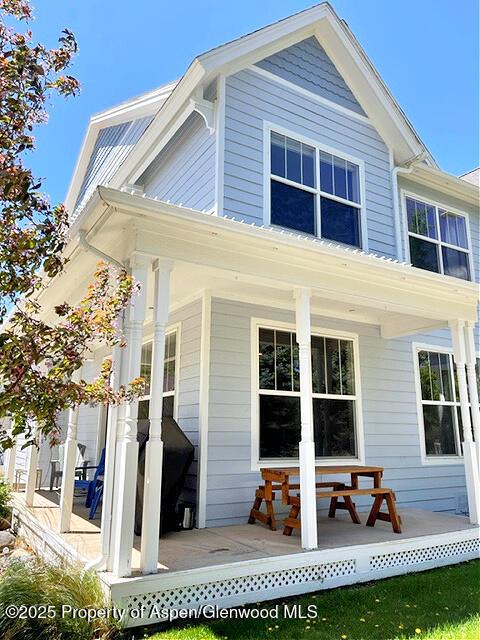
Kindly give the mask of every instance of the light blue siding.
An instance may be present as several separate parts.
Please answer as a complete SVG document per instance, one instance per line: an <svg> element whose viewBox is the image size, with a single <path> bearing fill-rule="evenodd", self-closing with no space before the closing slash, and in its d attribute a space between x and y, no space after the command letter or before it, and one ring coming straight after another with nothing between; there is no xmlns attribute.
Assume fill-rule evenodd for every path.
<svg viewBox="0 0 480 640"><path fill-rule="evenodd" d="M385 485L395 489L400 507L416 507L439 511L454 511L457 505L457 497L465 497L465 481L462 461L454 465L424 466L421 462L412 341L431 342L428 336L388 340L381 339L378 327L329 318L313 317L312 325L328 329L333 328L359 334L360 367L366 459L367 463L385 466ZM207 501L207 527L246 522L260 477L258 472L251 471L251 359L250 326L252 316L271 320L294 322L293 313L276 309L218 299L212 299L212 314ZM359 505L364 508L369 501L359 501Z"/></svg>
<svg viewBox="0 0 480 640"><path fill-rule="evenodd" d="M100 130L94 145L73 212L72 218L77 217L93 192L97 185L106 185L123 162L143 134L154 116L148 116L140 119L111 126Z"/></svg>
<svg viewBox="0 0 480 640"><path fill-rule="evenodd" d="M312 92L337 103L360 114L365 115L360 105L331 60L314 36L293 45L257 63L258 66Z"/></svg>
<svg viewBox="0 0 480 640"><path fill-rule="evenodd" d="M198 210L210 210L214 207L215 191L215 136L210 133L200 115L194 113L185 122L147 170L141 179L146 195Z"/></svg>
<svg viewBox="0 0 480 640"><path fill-rule="evenodd" d="M264 121L279 125L293 132L363 160L365 164L365 193L368 222L367 227L369 251L396 258L394 231L389 151L376 130L368 123L347 115L249 70L242 71L226 79L225 155L224 176L224 213L252 223L263 224L263 131Z"/></svg>

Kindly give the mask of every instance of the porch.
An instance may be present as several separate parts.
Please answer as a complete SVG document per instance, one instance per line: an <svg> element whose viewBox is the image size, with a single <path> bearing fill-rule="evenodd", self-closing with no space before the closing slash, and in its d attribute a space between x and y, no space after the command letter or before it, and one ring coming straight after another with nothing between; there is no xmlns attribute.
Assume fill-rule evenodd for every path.
<svg viewBox="0 0 480 640"><path fill-rule="evenodd" d="M471 284L421 272L407 265L305 238L261 228L104 188L101 201L83 221L89 252L72 249L79 278L60 282L57 291L46 291L46 304L55 304L60 296L74 296L86 286L99 252L113 252L116 260L128 265L142 289L126 315L124 329L128 348L113 350L113 386L126 383L142 372L144 346L150 341L150 435L146 446L142 539L134 536L138 457L137 428L138 402L129 402L108 412L102 444L106 450L102 516L89 522L73 495L76 448L88 432L77 411L71 409L65 431L67 449L60 497L35 492L36 449L29 455L26 500L17 496L17 512L30 542L46 555L57 551L95 562L115 601L137 604L144 598L168 606L198 606L207 602L230 605L321 589L466 560L478 554L478 531L465 519L431 512L436 509L454 509L453 499L466 491L471 522L478 523L478 469L473 435L480 442L480 415L474 397L476 386L473 342L478 290ZM267 351L278 337L298 346L298 365L289 377L298 412L290 445L301 446L295 465L300 467L300 493L305 499L301 534L288 539L259 525L245 524L264 459L277 457L259 452L259 397L279 395L258 387L261 332ZM423 464L418 424L412 344L403 338L438 328L449 328L458 378L465 457L432 466ZM315 461L323 455L322 463L366 463L386 467L386 486L405 494L398 505L403 522L403 534L394 534L389 523L380 522L372 529L353 524L342 515L333 521L318 516L315 495ZM169 371L164 358L166 337L177 324L179 341L173 416L196 447L195 473L188 488L195 494L198 530L159 536L163 449L162 423ZM338 394L348 417L346 444L335 451L315 451L315 417L312 410L312 335L320 339L317 351L325 345L338 345L338 361L354 363L346 372L344 393L317 393L319 400ZM401 501L418 503L425 511L410 510ZM6 474L12 474L16 459L10 454ZM278 444L273 431L267 447ZM342 340L352 346L339 353ZM99 420L88 428L99 432ZM99 449L89 458L99 460Z"/></svg>
<svg viewBox="0 0 480 640"><path fill-rule="evenodd" d="M132 555L132 577L119 579L106 572L99 573L116 605L132 609L143 608L141 619L132 620L129 624L154 623L147 610L155 605L160 608L191 607L196 608L202 605L234 606L258 600L260 591L267 591L269 599L401 574L469 560L479 556L479 530L464 517L408 508L401 511L403 534L394 534L388 522L378 522L373 529L365 527L366 513L361 513L362 525L354 525L347 514L340 514L334 519L318 516L318 550L303 551L299 535L284 536L281 529L275 532L260 524L243 524L169 533L160 539L157 574L147 576L141 575L140 540L135 537ZM64 556L92 564L101 553L100 518L88 520L83 497L75 497L70 532L57 534L60 518L59 493L43 490L36 493L33 507L26 506L24 492L14 495L15 516L22 532L40 554L53 557Z"/></svg>

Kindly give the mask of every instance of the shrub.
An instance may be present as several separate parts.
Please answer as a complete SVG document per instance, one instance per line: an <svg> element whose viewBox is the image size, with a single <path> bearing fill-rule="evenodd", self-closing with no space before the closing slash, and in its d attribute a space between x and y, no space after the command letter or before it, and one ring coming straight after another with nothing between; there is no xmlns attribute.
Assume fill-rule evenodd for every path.
<svg viewBox="0 0 480 640"><path fill-rule="evenodd" d="M109 605L103 592L100 580L94 571L83 571L81 567L64 562L60 564L46 563L35 558L27 560L11 559L0 575L0 637L4 640L86 640L111 638L119 627L119 623L111 618L97 618L90 620L69 614L62 615L62 606L70 606L74 610L107 608ZM8 606L32 607L31 612L40 605L52 608L46 610L56 612L53 617L26 616L25 619L7 617Z"/></svg>
<svg viewBox="0 0 480 640"><path fill-rule="evenodd" d="M2 527L2 523L10 521L11 511L9 504L11 499L11 488L9 483L4 479L0 479L0 530Z"/></svg>

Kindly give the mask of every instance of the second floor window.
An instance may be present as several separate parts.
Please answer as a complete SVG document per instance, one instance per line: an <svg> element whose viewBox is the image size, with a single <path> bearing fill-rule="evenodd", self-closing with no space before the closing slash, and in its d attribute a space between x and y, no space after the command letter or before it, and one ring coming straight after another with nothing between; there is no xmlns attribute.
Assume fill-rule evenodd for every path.
<svg viewBox="0 0 480 640"><path fill-rule="evenodd" d="M270 186L270 220L271 224L324 238L332 241L357 247L361 247L361 218L360 173L358 165L344 158L323 151L318 148L272 131L270 142L271 161Z"/></svg>
<svg viewBox="0 0 480 640"><path fill-rule="evenodd" d="M413 266L427 270L467 280L471 279L466 217L436 206L407 196L406 203L410 256Z"/></svg>

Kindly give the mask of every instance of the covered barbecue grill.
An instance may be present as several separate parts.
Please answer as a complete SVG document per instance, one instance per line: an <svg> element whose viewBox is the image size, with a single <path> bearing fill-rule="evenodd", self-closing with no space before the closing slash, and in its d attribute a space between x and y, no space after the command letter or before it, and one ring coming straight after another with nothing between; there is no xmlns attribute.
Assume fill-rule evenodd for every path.
<svg viewBox="0 0 480 640"><path fill-rule="evenodd" d="M194 456L194 447L173 418L165 416L162 420L162 438L164 445L164 450L161 499L160 535L169 531L178 530L179 516L177 512L177 504L185 483L186 474ZM137 439L139 443L139 456L135 515L135 535L141 535L144 485L145 452L149 431L150 420L138 420L138 426Z"/></svg>

